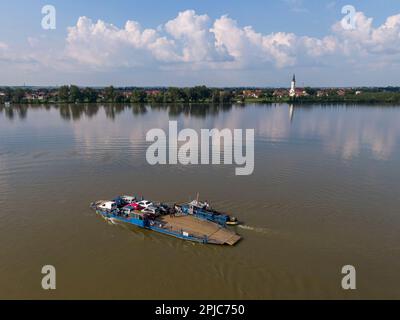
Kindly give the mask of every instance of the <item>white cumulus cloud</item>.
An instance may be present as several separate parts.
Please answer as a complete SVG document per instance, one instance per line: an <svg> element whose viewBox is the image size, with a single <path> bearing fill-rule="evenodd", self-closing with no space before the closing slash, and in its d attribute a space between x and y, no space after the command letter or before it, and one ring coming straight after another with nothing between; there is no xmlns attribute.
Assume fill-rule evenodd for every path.
<svg viewBox="0 0 400 320"><path fill-rule="evenodd" d="M90 19L86 17L80 17L76 25L68 28L68 32L66 40L66 52L67 56L74 59L79 62L90 66L101 67L132 67L145 65L155 59L159 61L176 61L180 58L174 54L174 42L158 35L156 30L152 29L146 29L142 30L141 26L136 21L127 21L124 28L119 28L113 25L100 20L94 22Z"/></svg>
<svg viewBox="0 0 400 320"><path fill-rule="evenodd" d="M185 65L189 67L200 63L204 66L226 68L244 68L250 65L269 64L278 68L296 65L299 61L316 59L334 55L356 59L356 56L380 55L379 59L385 59L386 55L391 55L400 60L400 15L389 16L385 23L374 29L373 19L367 17L361 12L356 13L355 30L345 30L339 21L333 25L331 34L321 38L298 36L293 33L278 32L266 34L259 33L250 26L241 27L236 20L224 15L214 21L207 15L199 15L193 10L187 10L179 13L177 17L167 22L158 29L142 29L139 23L134 21L127 21L124 27L120 28L100 20L94 22L86 17L80 17L76 25L68 29L66 50L67 56L87 65L98 67L125 67L145 66ZM338 58L338 63L343 63L342 58Z"/></svg>
<svg viewBox="0 0 400 320"><path fill-rule="evenodd" d="M121 28L102 20L95 21L85 16L79 17L76 24L68 28L65 40L65 48L60 52L52 47L52 42L29 38L29 50L24 51L11 48L6 43L0 42L0 62L10 61L17 66L20 62L27 70L29 64L35 65L35 70L40 70L40 66L66 72L77 71L81 72L101 70L108 71L128 70L136 68L155 71L162 70L204 70L211 69L215 71L260 69L271 70L288 67L292 68L304 66L317 67L321 66L338 67L348 66L362 70L396 64L400 64L400 14L389 16L383 24L375 27L373 19L360 12L355 13L355 30L345 30L339 21L333 25L328 35L320 38L307 36L300 36L290 32L282 32L260 33L251 26L241 26L240 23L227 15L212 20L207 14L199 14L192 10L187 10L178 13L176 17L155 28L144 28L136 21L129 20Z"/></svg>

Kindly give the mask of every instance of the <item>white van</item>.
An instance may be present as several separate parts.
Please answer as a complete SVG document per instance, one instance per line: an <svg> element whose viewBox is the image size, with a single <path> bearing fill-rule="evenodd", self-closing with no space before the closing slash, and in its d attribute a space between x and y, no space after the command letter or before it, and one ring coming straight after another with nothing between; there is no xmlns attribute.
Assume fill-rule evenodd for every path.
<svg viewBox="0 0 400 320"><path fill-rule="evenodd" d="M128 204L130 204L136 201L136 197L134 196L124 195L120 197Z"/></svg>
<svg viewBox="0 0 400 320"><path fill-rule="evenodd" d="M117 206L115 202L113 201L105 201L107 202L103 202L98 205L98 208L102 210L107 210L111 211L117 209Z"/></svg>

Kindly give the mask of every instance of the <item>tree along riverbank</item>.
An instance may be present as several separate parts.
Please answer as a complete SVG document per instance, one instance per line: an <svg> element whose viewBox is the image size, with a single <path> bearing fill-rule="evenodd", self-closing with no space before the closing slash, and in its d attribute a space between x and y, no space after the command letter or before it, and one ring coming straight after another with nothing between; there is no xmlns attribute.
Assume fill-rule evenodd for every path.
<svg viewBox="0 0 400 320"><path fill-rule="evenodd" d="M287 89L279 89L217 88L210 88L203 86L199 86L188 88L115 88L111 86L104 88L79 87L73 85L56 88L44 88L0 87L0 104L31 104L96 103L195 103L200 104L253 103L371 103L400 104L400 88L395 87L377 88L346 88L342 89L334 88L309 88L297 89L295 97L290 97Z"/></svg>

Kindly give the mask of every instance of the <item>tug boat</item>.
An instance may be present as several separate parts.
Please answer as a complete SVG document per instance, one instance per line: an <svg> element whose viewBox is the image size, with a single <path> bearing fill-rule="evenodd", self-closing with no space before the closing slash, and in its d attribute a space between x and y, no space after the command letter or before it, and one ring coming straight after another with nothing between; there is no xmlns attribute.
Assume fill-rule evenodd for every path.
<svg viewBox="0 0 400 320"><path fill-rule="evenodd" d="M211 207L207 201L201 202L197 199L185 204L180 205L179 208L183 213L193 215L200 219L211 221L219 224L223 226L230 225L238 225L239 223L236 217L231 216L225 213L219 212Z"/></svg>
<svg viewBox="0 0 400 320"><path fill-rule="evenodd" d="M233 245L237 243L241 238L238 234L226 227L231 218L227 215L212 212L209 208L187 204L170 206L166 204L158 203L154 203L148 200L140 199L135 196L124 196L117 197L112 200L102 200L91 203L90 207L106 220L113 224L125 224L132 225L185 240L206 244Z"/></svg>

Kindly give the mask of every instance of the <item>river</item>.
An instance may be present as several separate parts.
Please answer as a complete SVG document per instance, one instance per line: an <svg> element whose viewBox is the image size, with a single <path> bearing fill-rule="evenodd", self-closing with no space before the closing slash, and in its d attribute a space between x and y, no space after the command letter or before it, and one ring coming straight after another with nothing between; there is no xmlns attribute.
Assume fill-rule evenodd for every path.
<svg viewBox="0 0 400 320"><path fill-rule="evenodd" d="M400 298L400 107L382 106L322 106L256 105L251 104L227 106L192 105L48 105L0 107L0 298L75 299L91 298L152 299L316 299ZM90 201L111 198L119 194L138 194L150 199L168 202L188 201L198 193L215 207L231 213L244 223L235 230L244 238L234 247L195 244L148 231L109 225L89 209ZM170 120L177 121L179 128L192 128L198 131L203 128L255 128L254 173L246 176L235 175L235 165L149 165L146 160L146 132L153 128L167 128ZM46 291L41 288L41 268L45 265L55 265L58 289ZM343 265L353 265L356 270L357 290L342 290Z"/></svg>

